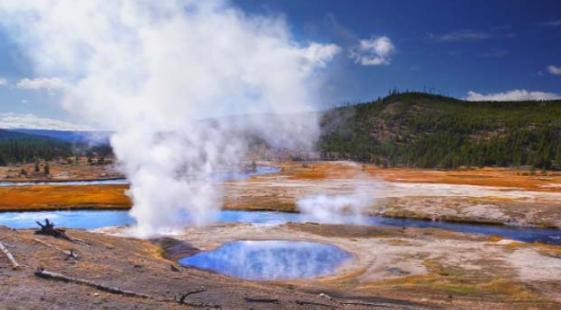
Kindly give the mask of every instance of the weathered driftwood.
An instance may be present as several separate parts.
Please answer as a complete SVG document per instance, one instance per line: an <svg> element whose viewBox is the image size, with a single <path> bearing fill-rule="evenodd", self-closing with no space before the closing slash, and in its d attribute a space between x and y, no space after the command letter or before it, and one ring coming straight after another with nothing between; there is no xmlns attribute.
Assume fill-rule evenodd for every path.
<svg viewBox="0 0 561 310"><path fill-rule="evenodd" d="M245 301L249 303L271 303L278 304L280 303L279 299L274 298L256 297L244 297Z"/></svg>
<svg viewBox="0 0 561 310"><path fill-rule="evenodd" d="M35 231L35 234L43 235L52 236L56 238L64 239L69 241L73 241L66 233L64 229L60 229L54 228L54 223L49 221L49 219L45 219L45 224L43 224L38 221L35 222L42 228L39 230Z"/></svg>
<svg viewBox="0 0 561 310"><path fill-rule="evenodd" d="M357 306L364 306L372 308L395 308L404 309L419 310L426 309L425 307L413 305L399 304L394 303L378 302L372 302L350 301L342 301L341 303L342 305Z"/></svg>
<svg viewBox="0 0 561 310"><path fill-rule="evenodd" d="M105 285L88 280L64 275L60 273L48 271L42 268L38 268L35 272L35 276L45 279L53 280L72 283L88 286L99 290L114 294L132 297L136 297L145 299L149 299L161 302L170 302L184 304L192 307L213 308L221 308L221 305L187 302L184 297L182 301L172 299L153 296L133 291ZM200 292L200 290L186 293L185 295L195 294L196 292Z"/></svg>
<svg viewBox="0 0 561 310"><path fill-rule="evenodd" d="M195 302L190 302L185 299L191 295L192 295L204 292L208 289L203 287L202 288L189 291L183 294L178 298L175 299L176 302L183 305L187 305L192 307L211 308L221 309L222 307L221 305L215 304L211 304Z"/></svg>
<svg viewBox="0 0 561 310"><path fill-rule="evenodd" d="M356 305L361 306L380 307L389 307L396 306L391 304L385 303L376 303L366 302L348 301L344 301L340 303L344 305Z"/></svg>
<svg viewBox="0 0 561 310"><path fill-rule="evenodd" d="M184 301L186 302L179 303L185 305L192 307L203 308L207 309L212 308L217 309L221 309L222 307L221 305L213 304L202 303L192 302L188 302Z"/></svg>
<svg viewBox="0 0 561 310"><path fill-rule="evenodd" d="M185 293L180 296L179 298L176 298L176 301L181 304L184 304L182 303L186 302L186 298L191 295L200 293L206 291L206 288L202 288L194 290Z"/></svg>
<svg viewBox="0 0 561 310"><path fill-rule="evenodd" d="M332 308L336 308L336 306L328 304L321 303L309 301L297 300L294 302L299 305L306 306L304 305L316 306L320 306Z"/></svg>
<svg viewBox="0 0 561 310"><path fill-rule="evenodd" d="M35 238L32 239L32 240L45 246L56 250L66 255L66 260L70 259L70 258L74 259L78 259L78 253L74 249L66 250L60 248L55 245L49 243L45 241Z"/></svg>
<svg viewBox="0 0 561 310"><path fill-rule="evenodd" d="M70 260L70 259L74 260L78 260L78 253L73 249L68 250L70 251L66 251L69 253L66 253L67 257L66 255L65 260Z"/></svg>
<svg viewBox="0 0 561 310"><path fill-rule="evenodd" d="M157 299L157 298L141 293L136 292L119 288L96 283L92 281L73 277L64 275L59 273L48 271L42 268L38 268L35 272L36 276L41 278L55 280L72 283L84 285L95 288L99 290L115 294L134 297L138 297L148 299Z"/></svg>
<svg viewBox="0 0 561 310"><path fill-rule="evenodd" d="M21 265L16 261L14 257L11 253L4 245L1 241L0 243L0 249L3 253L8 259L12 265L13 269L20 269L21 267Z"/></svg>

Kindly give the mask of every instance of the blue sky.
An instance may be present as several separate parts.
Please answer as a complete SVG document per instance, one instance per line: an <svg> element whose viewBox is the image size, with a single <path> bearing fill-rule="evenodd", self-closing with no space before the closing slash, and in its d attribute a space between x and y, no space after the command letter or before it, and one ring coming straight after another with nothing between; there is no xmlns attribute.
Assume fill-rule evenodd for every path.
<svg viewBox="0 0 561 310"><path fill-rule="evenodd" d="M390 89L428 90L464 99L471 90L483 98L490 94L497 100L522 96L559 96L561 92L561 0L546 1L500 0L494 1L472 0L411 0L407 1L327 0L233 0L235 5L250 14L280 15L284 18L296 40L303 44L310 42L335 43L342 49L329 66L329 74L322 90L322 99L326 106L370 100L387 94ZM0 118L7 113L27 114L31 113L41 117L71 120L58 106L56 91L33 85L50 85L54 81L16 86L23 79L46 78L34 76L28 63L6 32L0 29ZM381 50L375 49L381 38L386 43Z"/></svg>
<svg viewBox="0 0 561 310"><path fill-rule="evenodd" d="M466 97L469 90L484 93L496 93L519 89L557 93L561 93L561 75L555 75L546 70L548 66L561 67L561 1L526 1L514 0L492 1L474 0L470 1L446 0L375 1L361 0L346 1L328 0L286 0L282 1L264 0L237 0L246 11L282 13L298 37L337 43L345 48L359 40L380 36L389 37L395 47L389 64L374 66L363 66L354 64L351 58L341 57L336 58L339 73L332 79L338 86L331 95L335 102L367 100L385 94L392 88L421 90L426 89L457 97Z"/></svg>

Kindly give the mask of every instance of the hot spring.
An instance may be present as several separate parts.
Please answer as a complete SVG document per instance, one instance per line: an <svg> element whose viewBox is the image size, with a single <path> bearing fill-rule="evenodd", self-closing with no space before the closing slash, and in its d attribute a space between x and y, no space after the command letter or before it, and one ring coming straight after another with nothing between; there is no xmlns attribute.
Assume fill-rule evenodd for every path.
<svg viewBox="0 0 561 310"><path fill-rule="evenodd" d="M269 240L265 241L239 241L229 242L213 250L199 253L179 260L180 265L199 268L249 280L273 280L306 278L326 276L332 273L340 266L351 259L352 255L333 245L302 241Z"/></svg>

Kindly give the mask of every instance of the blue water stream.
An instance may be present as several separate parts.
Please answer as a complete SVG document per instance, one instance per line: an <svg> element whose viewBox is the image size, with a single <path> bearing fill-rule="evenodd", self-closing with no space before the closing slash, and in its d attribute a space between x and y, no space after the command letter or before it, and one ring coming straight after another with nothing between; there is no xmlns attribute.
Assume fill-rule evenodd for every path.
<svg viewBox="0 0 561 310"><path fill-rule="evenodd" d="M0 212L0 224L13 228L32 228L37 226L35 222L48 218L61 227L85 229L94 229L102 227L127 225L134 224L134 219L130 217L127 211L117 210L73 210L69 211L44 211L22 212ZM561 229L529 228L492 225L485 225L426 221L422 220L391 218L379 216L366 216L361 225L380 226L415 227L424 228L437 228L466 233L501 236L505 238L527 242L540 242L561 245ZM269 224L316 222L315 218L299 213L292 213L257 211L228 211L224 210L219 212L217 222L240 223ZM19 183L9 182L0 182L0 186L64 185L128 184L125 179L116 179L112 180L31 183L27 182ZM219 175L221 180L239 180L259 175L276 173L281 170L275 167L259 166L252 172L233 172ZM338 219L341 223L356 224L356 217ZM188 223L188 215L184 214L185 219Z"/></svg>
<svg viewBox="0 0 561 310"><path fill-rule="evenodd" d="M389 218L380 216L367 216L362 224L373 226L386 226L432 228L437 228L466 233L501 236L505 238L527 242L540 242L561 245L561 229L527 228L508 226L471 224L444 222L436 222L412 219ZM127 211L113 210L74 210L70 211L9 212L0 213L0 225L16 228L31 228L36 227L35 221L49 218L58 226L70 228L93 229L102 227L134 224L134 220L129 215ZM292 213L257 211L240 211L222 210L218 215L217 222L234 223L279 224L291 222L295 223L314 222L314 218L298 213ZM354 217L348 219L342 218L342 223L355 224Z"/></svg>

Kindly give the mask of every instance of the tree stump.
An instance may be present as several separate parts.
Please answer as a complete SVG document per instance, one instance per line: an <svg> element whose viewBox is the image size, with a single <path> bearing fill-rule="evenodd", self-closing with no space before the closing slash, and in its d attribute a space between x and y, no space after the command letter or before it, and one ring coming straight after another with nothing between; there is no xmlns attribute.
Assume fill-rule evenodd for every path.
<svg viewBox="0 0 561 310"><path fill-rule="evenodd" d="M64 229L58 229L54 227L54 223L50 221L48 220L50 219L45 219L45 223L43 224L38 221L35 222L42 228L40 230L36 230L34 234L52 236L56 238L64 239L69 241L73 240L66 234Z"/></svg>

